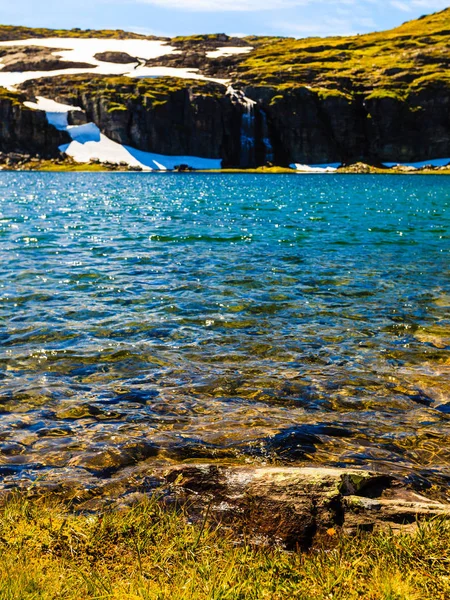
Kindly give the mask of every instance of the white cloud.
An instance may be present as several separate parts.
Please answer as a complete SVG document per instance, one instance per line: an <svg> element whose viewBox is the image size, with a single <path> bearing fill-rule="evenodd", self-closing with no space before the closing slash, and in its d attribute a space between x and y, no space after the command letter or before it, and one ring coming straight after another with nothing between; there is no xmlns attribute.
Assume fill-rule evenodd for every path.
<svg viewBox="0 0 450 600"><path fill-rule="evenodd" d="M406 2L404 1L396 0L392 0L391 5L395 8L401 11L405 12L409 12L412 10L412 6Z"/></svg>
<svg viewBox="0 0 450 600"><path fill-rule="evenodd" d="M443 9L448 8L450 4L448 0L412 0L406 4L411 4L412 8L419 7L423 8L426 13L430 13L434 11Z"/></svg>
<svg viewBox="0 0 450 600"><path fill-rule="evenodd" d="M270 3L263 4L260 0L139 0L140 2L166 8L202 12L247 12L265 10L278 10L308 4L313 0L271 0Z"/></svg>
<svg viewBox="0 0 450 600"><path fill-rule="evenodd" d="M273 11L319 3L324 4L332 4L324 0L271 0L265 2L261 0L136 0L139 2L167 8L185 11L208 12L241 12L264 11ZM418 8L424 8L426 12L431 12L445 8L449 6L449 0L391 0L390 4L392 7L404 12L412 11ZM334 0L332 3L334 11L338 6L355 7L356 9L367 8L371 5L373 6L378 4L377 0Z"/></svg>

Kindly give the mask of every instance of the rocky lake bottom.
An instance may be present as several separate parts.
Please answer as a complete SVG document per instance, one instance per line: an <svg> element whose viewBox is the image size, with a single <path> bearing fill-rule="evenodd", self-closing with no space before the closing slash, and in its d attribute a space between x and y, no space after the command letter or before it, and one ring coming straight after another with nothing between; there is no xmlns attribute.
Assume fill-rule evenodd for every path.
<svg viewBox="0 0 450 600"><path fill-rule="evenodd" d="M153 465L219 461L233 464L362 467L395 474L428 486L447 486L450 479L450 179L438 176L332 175L17 173L0 173L0 488L9 489L44 482L74 482L89 489Z"/></svg>

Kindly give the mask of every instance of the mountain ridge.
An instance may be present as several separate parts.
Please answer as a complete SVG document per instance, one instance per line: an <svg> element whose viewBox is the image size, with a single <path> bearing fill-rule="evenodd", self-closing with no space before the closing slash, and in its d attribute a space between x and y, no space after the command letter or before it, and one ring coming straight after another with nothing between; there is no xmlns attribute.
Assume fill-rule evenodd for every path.
<svg viewBox="0 0 450 600"><path fill-rule="evenodd" d="M53 47L45 49L45 40L50 36L57 39L136 40L162 44L160 56L143 59L130 53L128 57L147 73L167 73L171 76L139 78L137 69L126 76L96 75L98 60L113 65L114 51L95 54L96 64L84 63L92 72L88 75L70 73L53 76L51 68L34 79L31 65L31 80L16 86L15 91L0 94L0 115L8 119L1 103L10 102L13 94L16 105L42 96L75 105L113 141L145 152L221 157L224 167L256 167L269 164L285 167L291 164L408 162L450 157L450 12L449 8L386 31L353 36L294 38L254 36L235 38L222 34L211 34L165 38L108 30L51 30L0 25L0 61L9 61L0 74L14 71L14 61L25 72L28 60L66 70L81 63L71 63ZM10 125L17 130L16 143L4 133L0 137L0 151L25 151L25 139L21 139L19 127ZM30 35L44 42L37 50L22 44ZM57 155L58 147L46 149L46 156ZM116 62L126 64L124 52Z"/></svg>

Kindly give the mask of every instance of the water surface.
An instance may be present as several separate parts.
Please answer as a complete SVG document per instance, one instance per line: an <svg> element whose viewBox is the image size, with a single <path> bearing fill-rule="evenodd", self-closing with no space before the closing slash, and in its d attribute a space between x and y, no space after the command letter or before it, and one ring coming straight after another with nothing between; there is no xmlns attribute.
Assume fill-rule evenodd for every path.
<svg viewBox="0 0 450 600"><path fill-rule="evenodd" d="M2 173L0 177L0 468L3 486L46 477L106 477L141 461L224 460L298 464L363 465L440 481L448 478L450 457L450 267L450 178L442 176L226 175L66 174Z"/></svg>

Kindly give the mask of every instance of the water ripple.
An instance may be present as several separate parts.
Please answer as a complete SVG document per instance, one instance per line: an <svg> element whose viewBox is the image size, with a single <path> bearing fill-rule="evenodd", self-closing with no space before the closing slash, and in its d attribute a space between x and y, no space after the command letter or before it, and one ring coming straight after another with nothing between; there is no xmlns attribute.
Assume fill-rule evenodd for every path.
<svg viewBox="0 0 450 600"><path fill-rule="evenodd" d="M2 173L0 177L0 465L4 485L64 469L102 478L142 461L221 459L363 465L405 473L418 472L430 481L445 478L450 462L450 269L450 179L436 176L309 176L86 174L48 174Z"/></svg>

